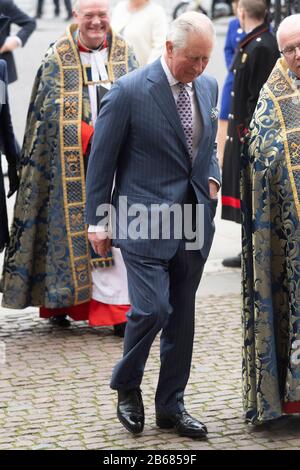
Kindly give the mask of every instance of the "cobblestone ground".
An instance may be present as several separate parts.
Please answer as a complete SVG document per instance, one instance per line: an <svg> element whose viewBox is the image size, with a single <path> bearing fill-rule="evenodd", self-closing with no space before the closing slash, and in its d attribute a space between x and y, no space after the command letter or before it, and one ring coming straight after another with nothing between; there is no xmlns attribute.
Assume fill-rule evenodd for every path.
<svg viewBox="0 0 300 470"><path fill-rule="evenodd" d="M158 341L153 345L144 378L143 391L146 413L146 423L144 433L137 437L128 434L115 417L116 395L108 387L112 367L120 356L122 349L122 340L113 336L110 329L91 329L83 323L73 324L71 328L63 330L50 326L47 322L38 318L36 313L0 316L0 346L6 347L6 363L0 366L0 449L164 449L296 449L300 447L300 418L287 417L266 426L255 428L243 422L241 399L241 379L240 300L239 295L207 298L204 305L202 298L197 299L197 321L192 373L186 395L186 404L189 411L207 424L209 431L209 440L205 442L182 438L168 431L158 430L155 426L153 402L159 366Z"/></svg>

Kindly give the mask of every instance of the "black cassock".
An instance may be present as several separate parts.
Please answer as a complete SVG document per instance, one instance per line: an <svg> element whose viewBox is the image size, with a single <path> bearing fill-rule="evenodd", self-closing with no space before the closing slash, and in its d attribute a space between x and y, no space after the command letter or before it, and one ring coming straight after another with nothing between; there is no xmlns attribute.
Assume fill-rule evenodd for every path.
<svg viewBox="0 0 300 470"><path fill-rule="evenodd" d="M249 33L241 42L238 47L232 66L232 70L235 76L232 94L231 107L231 111L229 115L228 132L224 153L222 181L222 218L240 223L241 219L240 208L240 185L241 153L243 137L247 132L249 125L257 103L260 91L263 85L267 80L279 56L278 46L275 37L269 30L268 25L262 24Z"/></svg>

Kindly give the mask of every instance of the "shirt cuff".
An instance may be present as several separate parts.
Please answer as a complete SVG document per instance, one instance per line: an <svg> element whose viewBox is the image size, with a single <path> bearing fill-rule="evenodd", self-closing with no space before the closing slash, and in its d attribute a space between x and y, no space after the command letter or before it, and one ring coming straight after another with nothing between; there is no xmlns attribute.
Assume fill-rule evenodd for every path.
<svg viewBox="0 0 300 470"><path fill-rule="evenodd" d="M101 233L107 232L107 228L103 226L93 225L89 225L88 230L89 234L91 232L95 233L93 232L103 232Z"/></svg>
<svg viewBox="0 0 300 470"><path fill-rule="evenodd" d="M219 181L216 179L212 177L209 177L209 181L212 181L215 182L218 186L220 190L221 185L220 181Z"/></svg>

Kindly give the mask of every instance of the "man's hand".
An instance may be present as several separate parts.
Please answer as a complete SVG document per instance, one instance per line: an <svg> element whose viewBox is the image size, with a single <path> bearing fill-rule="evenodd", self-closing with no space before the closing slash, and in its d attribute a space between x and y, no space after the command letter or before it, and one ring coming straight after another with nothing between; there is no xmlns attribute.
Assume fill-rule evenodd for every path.
<svg viewBox="0 0 300 470"><path fill-rule="evenodd" d="M0 50L1 55L2 54L7 52L11 52L20 47L20 43L16 37L12 36L11 37L7 37L3 45Z"/></svg>
<svg viewBox="0 0 300 470"><path fill-rule="evenodd" d="M111 246L111 240L109 236L109 232L105 231L105 232L100 231L102 232L88 232L88 238L90 242L95 253L102 257L106 257L109 250L110 250Z"/></svg>
<svg viewBox="0 0 300 470"><path fill-rule="evenodd" d="M217 199L218 197L218 192L220 188L220 187L215 181L211 180L209 182L210 198L213 199Z"/></svg>

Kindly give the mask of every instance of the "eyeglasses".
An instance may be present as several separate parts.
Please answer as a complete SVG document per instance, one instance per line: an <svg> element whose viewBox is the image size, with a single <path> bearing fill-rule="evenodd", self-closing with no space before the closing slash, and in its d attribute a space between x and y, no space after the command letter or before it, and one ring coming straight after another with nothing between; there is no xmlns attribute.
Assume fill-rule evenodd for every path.
<svg viewBox="0 0 300 470"><path fill-rule="evenodd" d="M298 49L300 53L300 44L299 44L295 46L291 46L284 49L279 52L286 57L292 57L296 55L297 48Z"/></svg>

